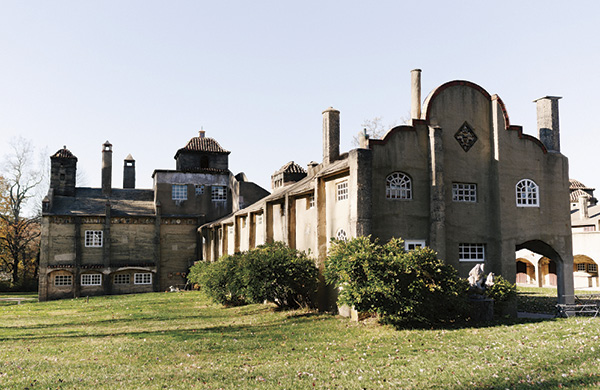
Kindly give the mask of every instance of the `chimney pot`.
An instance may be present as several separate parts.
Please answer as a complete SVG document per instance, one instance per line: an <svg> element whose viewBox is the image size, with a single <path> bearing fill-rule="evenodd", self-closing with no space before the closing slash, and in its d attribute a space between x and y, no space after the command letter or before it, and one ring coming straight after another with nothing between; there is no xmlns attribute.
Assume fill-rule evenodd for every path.
<svg viewBox="0 0 600 390"><path fill-rule="evenodd" d="M204 137L205 139L205 132L204 130L200 130L199 133L199 138L203 139Z"/></svg>

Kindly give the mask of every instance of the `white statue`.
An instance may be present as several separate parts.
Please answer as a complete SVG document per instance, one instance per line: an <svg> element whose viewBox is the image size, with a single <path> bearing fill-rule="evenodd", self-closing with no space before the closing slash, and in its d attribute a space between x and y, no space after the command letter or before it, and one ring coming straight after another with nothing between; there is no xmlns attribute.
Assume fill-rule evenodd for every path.
<svg viewBox="0 0 600 390"><path fill-rule="evenodd" d="M494 284L495 283L494 280L495 277L493 273L489 273L486 279L485 285L486 289L492 287Z"/></svg>
<svg viewBox="0 0 600 390"><path fill-rule="evenodd" d="M482 264L478 264L473 267L469 273L468 281L471 287L476 287L480 289L483 289L482 282L483 284L484 272L484 265Z"/></svg>

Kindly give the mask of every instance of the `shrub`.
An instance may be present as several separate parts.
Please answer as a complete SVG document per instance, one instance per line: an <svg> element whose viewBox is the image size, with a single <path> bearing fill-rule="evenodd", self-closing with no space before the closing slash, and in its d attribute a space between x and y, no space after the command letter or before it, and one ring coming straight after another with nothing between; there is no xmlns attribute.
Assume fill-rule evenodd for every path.
<svg viewBox="0 0 600 390"><path fill-rule="evenodd" d="M199 273L199 284L202 290L213 300L218 303L228 306L236 306L246 304L247 302L245 294L246 290L244 282L240 270L243 266L243 259L242 254L238 253L237 254L224 256L219 259L219 261L212 263L206 263Z"/></svg>
<svg viewBox="0 0 600 390"><path fill-rule="evenodd" d="M187 279L190 284L196 286L201 286L201 280L203 272L207 269L205 268L211 264L205 261L196 261L190 269L187 276Z"/></svg>
<svg viewBox="0 0 600 390"><path fill-rule="evenodd" d="M190 270L188 280L193 283L199 284L201 289L214 301L226 305L239 305L247 303L261 303L265 301L274 302L279 308L294 308L308 306L312 304L318 281L318 272L313 261L303 252L288 247L280 241L259 246L246 252L237 253L232 256L224 256L214 263L197 262Z"/></svg>
<svg viewBox="0 0 600 390"><path fill-rule="evenodd" d="M459 278L455 269L437 258L435 252L428 248L422 248L409 252L405 252L402 239L393 239L383 245L371 241L369 237L360 237L347 241L333 241L326 264L325 278L327 282L338 288L339 294L338 302L352 306L360 312L373 312L378 314L382 322L396 324L430 324L454 320L465 313L468 284L465 280Z"/></svg>
<svg viewBox="0 0 600 390"><path fill-rule="evenodd" d="M506 309L510 301L516 300L517 294L517 290L516 285L511 283L500 275L494 277L494 284L490 287L486 288L485 292L484 292L486 296L494 300L494 311L501 313Z"/></svg>
<svg viewBox="0 0 600 390"><path fill-rule="evenodd" d="M274 303L281 308L294 308L311 306L318 281L318 272L313 260L308 257L305 252L290 248L280 241L260 246L243 254L244 260L244 278L248 300L257 303L267 300Z"/></svg>

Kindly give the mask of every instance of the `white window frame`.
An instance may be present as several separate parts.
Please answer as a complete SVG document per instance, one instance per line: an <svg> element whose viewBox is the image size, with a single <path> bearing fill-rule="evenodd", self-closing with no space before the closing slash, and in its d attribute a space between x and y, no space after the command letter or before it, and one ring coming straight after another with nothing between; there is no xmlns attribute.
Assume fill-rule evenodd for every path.
<svg viewBox="0 0 600 390"><path fill-rule="evenodd" d="M485 262L485 244L477 243L459 243L459 262Z"/></svg>
<svg viewBox="0 0 600 390"><path fill-rule="evenodd" d="M137 285L148 285L152 284L152 273L148 272L144 272L146 273L134 273L134 284Z"/></svg>
<svg viewBox="0 0 600 390"><path fill-rule="evenodd" d="M394 172L386 177L386 198L392 200L412 200L412 181L409 175L402 172Z"/></svg>
<svg viewBox="0 0 600 390"><path fill-rule="evenodd" d="M257 225L261 225L263 222L263 215L261 214L256 216L256 223Z"/></svg>
<svg viewBox="0 0 600 390"><path fill-rule="evenodd" d="M577 272L586 272L586 264L584 263L577 263L576 266Z"/></svg>
<svg viewBox="0 0 600 390"><path fill-rule="evenodd" d="M85 232L85 236L84 243L85 247L102 247L103 245L103 231L101 230L86 230Z"/></svg>
<svg viewBox="0 0 600 390"><path fill-rule="evenodd" d="M515 185L516 203L517 207L539 207L539 187L533 180L529 179L522 179Z"/></svg>
<svg viewBox="0 0 600 390"><path fill-rule="evenodd" d="M216 185L211 187L211 200L214 202L226 202L227 200L227 187L225 186L216 186Z"/></svg>
<svg viewBox="0 0 600 390"><path fill-rule="evenodd" d="M196 184L195 187L195 194L196 196L203 195L204 193L204 185L200 184Z"/></svg>
<svg viewBox="0 0 600 390"><path fill-rule="evenodd" d="M345 180L336 184L336 192L337 196L336 197L337 201L340 201L347 200L349 197L348 182L349 181Z"/></svg>
<svg viewBox="0 0 600 390"><path fill-rule="evenodd" d="M314 195L312 195L307 198L307 209L313 209L315 206L315 199Z"/></svg>
<svg viewBox="0 0 600 390"><path fill-rule="evenodd" d="M176 200L179 201L183 200L187 200L187 185L183 184L172 184L172 200Z"/></svg>
<svg viewBox="0 0 600 390"><path fill-rule="evenodd" d="M125 274L115 274L113 277L113 284L118 285L129 285L131 282L131 275L127 273L123 273Z"/></svg>
<svg viewBox="0 0 600 390"><path fill-rule="evenodd" d="M454 202L475 203L477 202L477 185L474 183L452 183L452 199Z"/></svg>
<svg viewBox="0 0 600 390"><path fill-rule="evenodd" d="M597 264L587 264L587 272L590 273L598 273L598 268Z"/></svg>
<svg viewBox="0 0 600 390"><path fill-rule="evenodd" d="M61 274L63 275L54 275L54 286L72 286L73 282L73 276L71 275L67 275Z"/></svg>
<svg viewBox="0 0 600 390"><path fill-rule="evenodd" d="M102 284L102 274L95 273L93 274L81 274L81 286L101 286Z"/></svg>
<svg viewBox="0 0 600 390"><path fill-rule="evenodd" d="M415 250L413 249L421 248L426 246L426 241L424 240L405 240L404 242L404 246L406 251Z"/></svg>

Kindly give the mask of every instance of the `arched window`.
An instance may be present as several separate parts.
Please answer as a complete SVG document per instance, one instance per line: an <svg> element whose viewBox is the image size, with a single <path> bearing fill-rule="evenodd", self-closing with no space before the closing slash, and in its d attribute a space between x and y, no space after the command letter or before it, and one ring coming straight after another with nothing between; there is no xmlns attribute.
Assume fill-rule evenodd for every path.
<svg viewBox="0 0 600 390"><path fill-rule="evenodd" d="M533 181L529 179L521 179L516 185L516 205L519 207L539 207L539 188L537 184Z"/></svg>
<svg viewBox="0 0 600 390"><path fill-rule="evenodd" d="M342 241L347 241L348 239L347 234L344 229L339 229L336 234L336 239Z"/></svg>
<svg viewBox="0 0 600 390"><path fill-rule="evenodd" d="M401 172L394 172L387 177L386 182L386 199L399 199L408 200L412 199L412 189L411 180L409 176Z"/></svg>

